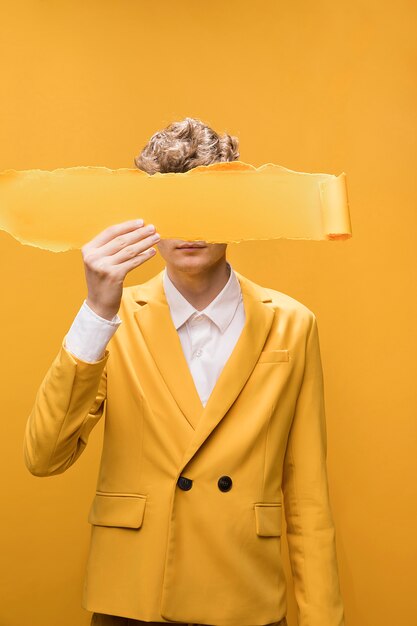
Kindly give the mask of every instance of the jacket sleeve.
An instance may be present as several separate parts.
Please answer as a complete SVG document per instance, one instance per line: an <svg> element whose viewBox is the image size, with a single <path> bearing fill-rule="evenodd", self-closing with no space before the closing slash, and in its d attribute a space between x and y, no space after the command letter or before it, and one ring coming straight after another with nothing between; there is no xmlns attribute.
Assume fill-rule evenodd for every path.
<svg viewBox="0 0 417 626"><path fill-rule="evenodd" d="M287 528L287 539L297 605L299 626L344 626L344 610L340 591L335 539L335 530L330 505L326 462L327 450L323 376L316 317L312 312L306 342L305 367L288 441L284 464L283 487L284 505Z"/></svg>
<svg viewBox="0 0 417 626"><path fill-rule="evenodd" d="M60 349L45 376L37 392L36 398L27 422L24 437L24 462L29 471L36 476L48 476L62 473L74 463L86 447L90 432L104 414L107 386L107 374L106 365L109 354L107 348L101 359L95 362L85 362L78 358L67 350L64 339Z"/></svg>

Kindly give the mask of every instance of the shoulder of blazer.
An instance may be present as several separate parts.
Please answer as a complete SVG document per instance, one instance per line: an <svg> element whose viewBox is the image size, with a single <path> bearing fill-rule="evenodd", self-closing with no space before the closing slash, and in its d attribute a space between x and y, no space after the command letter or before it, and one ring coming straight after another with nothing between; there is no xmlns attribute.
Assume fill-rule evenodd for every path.
<svg viewBox="0 0 417 626"><path fill-rule="evenodd" d="M275 309L283 309L290 313L292 312L297 315L300 315L307 318L315 317L314 312L302 303L289 295L275 289L264 287L235 272L240 282L242 289L264 303L268 303Z"/></svg>

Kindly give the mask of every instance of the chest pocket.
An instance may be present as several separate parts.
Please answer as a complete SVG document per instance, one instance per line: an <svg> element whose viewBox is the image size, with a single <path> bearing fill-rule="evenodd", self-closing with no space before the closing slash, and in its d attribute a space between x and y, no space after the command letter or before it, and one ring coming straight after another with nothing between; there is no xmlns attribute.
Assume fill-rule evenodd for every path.
<svg viewBox="0 0 417 626"><path fill-rule="evenodd" d="M261 352L260 357L257 363L267 363L284 362L288 362L290 359L289 349L278 349L276 350L270 350Z"/></svg>

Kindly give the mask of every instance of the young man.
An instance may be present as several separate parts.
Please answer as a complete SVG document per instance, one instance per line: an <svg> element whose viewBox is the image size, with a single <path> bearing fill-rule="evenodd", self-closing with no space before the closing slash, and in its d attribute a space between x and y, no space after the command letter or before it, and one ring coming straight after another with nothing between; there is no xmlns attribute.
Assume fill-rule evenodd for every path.
<svg viewBox="0 0 417 626"><path fill-rule="evenodd" d="M286 586L280 552L283 504L285 509L290 557L301 626L344 626L343 607L339 586L334 527L329 501L326 465L326 433L322 369L316 318L308 308L286 294L260 286L234 271L226 259L226 245L160 239L153 226L131 221L109 227L82 248L88 294L40 388L26 428L25 463L33 475L46 476L61 473L73 464L85 448L92 429L105 412L104 443L96 494L88 517L93 529L82 605L93 613L92 624L102 626L168 622L220 626L286 625ZM135 163L147 172L186 171L197 165L238 158L237 139L228 135L221 137L197 119L187 118L154 135ZM167 264L163 271L144 284L123 288L125 275L155 254L155 244Z"/></svg>

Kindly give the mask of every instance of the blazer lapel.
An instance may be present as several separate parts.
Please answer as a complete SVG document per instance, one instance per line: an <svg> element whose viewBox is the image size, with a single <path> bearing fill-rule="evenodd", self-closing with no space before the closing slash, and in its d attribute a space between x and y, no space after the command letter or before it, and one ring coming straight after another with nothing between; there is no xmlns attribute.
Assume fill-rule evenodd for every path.
<svg viewBox="0 0 417 626"><path fill-rule="evenodd" d="M161 271L156 277L147 283L144 289L138 288L135 299L142 307L135 311L134 315L151 355L163 379L181 411L192 427L196 427L203 410L203 406L200 399L187 363L177 331L173 323L163 287Z"/></svg>
<svg viewBox="0 0 417 626"><path fill-rule="evenodd" d="M245 325L231 355L225 365L205 408L203 407L182 349L180 339L173 323L163 287L162 272L138 288L134 299L142 306L133 313L151 355L168 389L185 417L194 430L191 440L182 460L181 468L184 468L225 415L237 398L256 365L272 325L274 317L274 309L265 304L272 301L267 291L236 272L241 287L245 312Z"/></svg>
<svg viewBox="0 0 417 626"><path fill-rule="evenodd" d="M271 299L266 290L256 285L236 272L241 286L246 318L244 327L232 353L225 365L198 423L194 434L183 458L181 471L188 463L234 403L254 368L270 331L274 317L274 310L266 305Z"/></svg>

